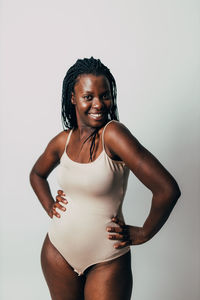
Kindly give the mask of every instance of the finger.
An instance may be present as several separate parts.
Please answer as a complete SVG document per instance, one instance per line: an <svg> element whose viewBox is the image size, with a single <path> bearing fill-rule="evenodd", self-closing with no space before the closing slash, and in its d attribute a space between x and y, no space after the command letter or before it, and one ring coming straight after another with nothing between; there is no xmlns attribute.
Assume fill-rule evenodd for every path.
<svg viewBox="0 0 200 300"><path fill-rule="evenodd" d="M57 194L56 199L58 202L68 203L69 202L65 199L67 198L62 197L58 195Z"/></svg>
<svg viewBox="0 0 200 300"><path fill-rule="evenodd" d="M54 209L52 209L53 215L54 215L59 218L60 218L60 214Z"/></svg>
<svg viewBox="0 0 200 300"><path fill-rule="evenodd" d="M110 240L120 240L122 241L127 238L123 235L121 234L109 234L108 237Z"/></svg>
<svg viewBox="0 0 200 300"><path fill-rule="evenodd" d="M130 240L126 240L128 241L119 242L121 243L114 244L114 248L119 249L120 249L127 246L131 245L131 244Z"/></svg>
<svg viewBox="0 0 200 300"><path fill-rule="evenodd" d="M65 194L63 190L58 190L57 193L59 195L65 195Z"/></svg>
<svg viewBox="0 0 200 300"><path fill-rule="evenodd" d="M60 203L56 202L55 204L54 202L54 210L56 207L64 211L66 210L66 207L62 206Z"/></svg>
<svg viewBox="0 0 200 300"><path fill-rule="evenodd" d="M112 220L114 222L120 225L120 226L124 226L125 224L126 223L122 220L118 220L120 219L117 217L113 217Z"/></svg>
<svg viewBox="0 0 200 300"><path fill-rule="evenodd" d="M128 232L128 231L127 227L107 227L107 231L110 232L123 233L127 234Z"/></svg>
<svg viewBox="0 0 200 300"><path fill-rule="evenodd" d="M123 235L121 234L118 234L114 235L108 235L108 238L112 240L120 240L124 241L128 239L128 236Z"/></svg>

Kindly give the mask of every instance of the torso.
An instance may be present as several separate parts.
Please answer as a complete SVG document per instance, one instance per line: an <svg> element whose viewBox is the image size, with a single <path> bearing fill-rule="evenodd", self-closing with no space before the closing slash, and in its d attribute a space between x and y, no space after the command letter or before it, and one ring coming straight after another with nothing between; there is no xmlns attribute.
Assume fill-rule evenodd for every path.
<svg viewBox="0 0 200 300"><path fill-rule="evenodd" d="M72 130L65 135L66 138L64 147L57 170L57 180L60 187L64 192L68 201L66 205L66 211L58 211L62 217L58 218L54 216L51 222L48 234L51 241L63 256L79 274L82 274L86 268L99 262L108 261L124 254L130 250L129 246L119 249L114 248L115 241L108 239L106 230L107 226L119 226L111 221L112 217L117 216L124 221L122 210L122 206L128 182L129 170L125 163L121 161L115 161L110 158L105 151L105 142L101 131L97 153L92 162L88 162L88 159L81 162L76 161L72 151L75 148L68 149L73 143L72 139ZM79 159L84 158L81 155Z"/></svg>

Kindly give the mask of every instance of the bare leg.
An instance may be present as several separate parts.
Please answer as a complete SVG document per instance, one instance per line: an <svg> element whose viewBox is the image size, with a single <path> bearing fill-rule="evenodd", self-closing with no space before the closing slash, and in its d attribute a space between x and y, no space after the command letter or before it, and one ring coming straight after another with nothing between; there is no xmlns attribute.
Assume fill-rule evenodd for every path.
<svg viewBox="0 0 200 300"><path fill-rule="evenodd" d="M42 268L52 299L53 300L80 300L84 299L83 290L84 292L84 286L85 276L78 276L78 275L59 252L53 245L50 240L47 233L45 238L41 252L41 264Z"/></svg>
<svg viewBox="0 0 200 300"><path fill-rule="evenodd" d="M107 262L99 263L90 268L89 272L87 273L85 287L85 300L109 300L113 299L118 300L130 300L132 291L132 287L133 283L131 265L131 253L129 252L113 260Z"/></svg>

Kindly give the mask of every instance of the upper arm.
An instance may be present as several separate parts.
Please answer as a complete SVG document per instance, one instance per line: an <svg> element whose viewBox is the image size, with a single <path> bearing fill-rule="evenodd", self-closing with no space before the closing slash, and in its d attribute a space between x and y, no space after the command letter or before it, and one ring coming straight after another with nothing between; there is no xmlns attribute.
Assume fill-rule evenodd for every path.
<svg viewBox="0 0 200 300"><path fill-rule="evenodd" d="M156 157L147 150L132 134L125 125L119 122L111 122L107 127L105 131L105 142L110 151L120 157L141 182L155 194L158 193L164 193L168 194L177 192L179 189L177 184L175 180L172 176L159 161Z"/></svg>
<svg viewBox="0 0 200 300"><path fill-rule="evenodd" d="M61 155L63 153L68 132L64 131L62 131L49 142L46 148L34 165L31 171L31 173L35 173L39 176L45 178L47 178L54 168L59 164Z"/></svg>

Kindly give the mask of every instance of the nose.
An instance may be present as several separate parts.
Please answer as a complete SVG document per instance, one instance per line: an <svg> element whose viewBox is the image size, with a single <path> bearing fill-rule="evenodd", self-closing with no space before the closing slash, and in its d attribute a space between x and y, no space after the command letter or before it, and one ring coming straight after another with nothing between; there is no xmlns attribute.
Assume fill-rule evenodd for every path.
<svg viewBox="0 0 200 300"><path fill-rule="evenodd" d="M95 108L99 110L104 106L104 105L101 100L97 97L96 96L93 100L92 106L94 107L92 108Z"/></svg>

